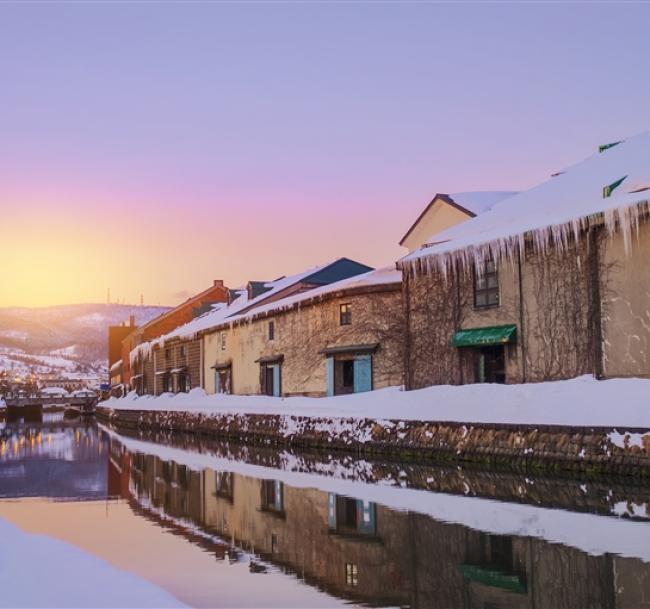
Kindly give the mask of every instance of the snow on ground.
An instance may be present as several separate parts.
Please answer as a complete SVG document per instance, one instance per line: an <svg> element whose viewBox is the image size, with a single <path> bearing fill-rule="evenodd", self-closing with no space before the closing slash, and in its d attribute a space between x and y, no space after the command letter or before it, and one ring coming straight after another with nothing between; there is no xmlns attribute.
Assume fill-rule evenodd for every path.
<svg viewBox="0 0 650 609"><path fill-rule="evenodd" d="M650 410L647 405L650 392L650 379L614 379L599 381L590 376L583 376L571 380L511 385L489 384L473 384L461 386L436 386L408 392L396 387L364 393L324 398L295 397L281 398L262 396L207 395L202 389L195 389L186 394L166 394L159 396L138 396L133 392L123 398L112 398L99 404L112 409L183 411L217 414L273 414L307 416L329 418L366 418L478 423L538 424L632 428L650 428Z"/></svg>
<svg viewBox="0 0 650 609"><path fill-rule="evenodd" d="M473 497L460 496L344 479L299 471L282 470L248 463L204 453L181 449L122 436L102 426L104 431L115 438L129 450L157 456L163 460L170 460L198 471L208 468L218 471L228 471L263 479L275 479L298 488L313 488L378 503L394 509L412 511L431 516L436 520L461 524L470 528L493 534L528 536L574 547L593 555L613 553L650 562L650 527L647 522L639 522L608 516L602 516Z"/></svg>
<svg viewBox="0 0 650 609"><path fill-rule="evenodd" d="M162 589L149 582L127 572L116 569L104 561L69 544L41 535L31 534L23 531L4 520L0 519L0 591L0 606L17 607L185 607L177 599Z"/></svg>

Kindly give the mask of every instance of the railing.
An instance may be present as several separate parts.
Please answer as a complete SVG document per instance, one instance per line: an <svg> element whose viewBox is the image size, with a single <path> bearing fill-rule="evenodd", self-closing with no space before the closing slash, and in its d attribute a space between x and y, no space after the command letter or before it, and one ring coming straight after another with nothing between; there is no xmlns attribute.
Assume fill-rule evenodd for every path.
<svg viewBox="0 0 650 609"><path fill-rule="evenodd" d="M42 407L46 405L65 405L73 407L78 407L84 411L93 411L98 401L98 397L64 396L38 396L36 397L8 397L4 398L7 408L30 408Z"/></svg>

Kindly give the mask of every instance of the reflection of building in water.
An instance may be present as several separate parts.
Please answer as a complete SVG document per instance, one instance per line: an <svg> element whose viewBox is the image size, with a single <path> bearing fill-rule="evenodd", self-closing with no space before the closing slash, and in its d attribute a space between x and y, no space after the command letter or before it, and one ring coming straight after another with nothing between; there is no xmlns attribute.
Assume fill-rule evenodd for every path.
<svg viewBox="0 0 650 609"><path fill-rule="evenodd" d="M650 566L638 560L609 555L591 556L579 550L535 538L485 534L460 525L440 522L426 515L392 509L361 499L333 494L311 488L294 488L276 480L262 480L238 474L207 469L197 472L152 456L122 454L120 445L114 442L112 447L123 470L121 488L177 520L192 523L205 533L216 534L336 596L378 606L448 607L472 609L547 608L559 609L580 607L630 609L650 605ZM265 571L259 564L252 563L251 571Z"/></svg>

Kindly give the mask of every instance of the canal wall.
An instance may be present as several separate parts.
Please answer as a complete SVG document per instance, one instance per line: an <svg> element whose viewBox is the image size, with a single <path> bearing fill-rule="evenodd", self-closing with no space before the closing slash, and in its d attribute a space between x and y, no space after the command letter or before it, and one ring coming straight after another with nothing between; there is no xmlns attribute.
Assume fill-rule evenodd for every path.
<svg viewBox="0 0 650 609"><path fill-rule="evenodd" d="M176 411L124 410L99 406L96 412L99 419L120 428L170 432L183 432L236 441L242 443L307 448L330 451L343 451L363 456L397 457L402 460L428 460L470 462L523 470L547 470L604 473L650 478L650 429L509 424L467 423L402 420L384 420L345 418L328 418L270 414L211 414Z"/></svg>

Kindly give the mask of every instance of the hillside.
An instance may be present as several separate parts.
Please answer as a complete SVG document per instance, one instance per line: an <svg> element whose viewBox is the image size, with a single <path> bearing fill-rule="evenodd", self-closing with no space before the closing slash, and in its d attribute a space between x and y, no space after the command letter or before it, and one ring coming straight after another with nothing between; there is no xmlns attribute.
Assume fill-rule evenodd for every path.
<svg viewBox="0 0 650 609"><path fill-rule="evenodd" d="M128 319L130 315L135 315L136 324L140 325L168 310L168 307L157 307L110 304L80 304L37 308L14 307L10 308L0 308L0 368L21 368L38 360L53 369L69 370L90 367L95 368L105 366L107 354L107 329L109 325L117 325Z"/></svg>

